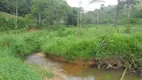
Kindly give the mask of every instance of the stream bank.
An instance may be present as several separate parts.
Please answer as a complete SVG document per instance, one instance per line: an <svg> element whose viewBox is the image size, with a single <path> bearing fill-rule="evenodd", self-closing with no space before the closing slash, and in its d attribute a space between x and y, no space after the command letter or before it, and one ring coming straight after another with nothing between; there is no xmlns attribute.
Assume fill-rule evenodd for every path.
<svg viewBox="0 0 142 80"><path fill-rule="evenodd" d="M88 67L80 65L70 63L54 60L50 58L49 58L42 53L38 53L30 55L26 58L25 63L30 64L35 64L40 66L45 69L45 70L50 71L54 74L54 77L49 79L50 80L103 80L107 79L112 80L118 80L120 79L123 72L123 70L113 70L99 69L95 67L91 66L93 67ZM127 80L140 80L142 79L138 76L134 74L127 72L124 79ZM46 80L49 78L45 77L44 80Z"/></svg>

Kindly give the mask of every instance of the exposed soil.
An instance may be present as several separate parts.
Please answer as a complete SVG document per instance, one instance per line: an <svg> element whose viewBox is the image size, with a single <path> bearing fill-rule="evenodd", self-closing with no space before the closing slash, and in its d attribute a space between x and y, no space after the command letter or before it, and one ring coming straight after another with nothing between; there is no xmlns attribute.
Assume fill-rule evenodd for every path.
<svg viewBox="0 0 142 80"><path fill-rule="evenodd" d="M34 27L32 27L27 31L32 32L38 31L40 30Z"/></svg>
<svg viewBox="0 0 142 80"><path fill-rule="evenodd" d="M94 66L98 66L99 70L101 68L114 69L122 68L122 64L120 60L114 58L101 60L92 60L94 59L86 61L82 60L68 61L63 58L56 56L47 56L45 57L50 58L57 61L65 62L78 65L82 65L88 67Z"/></svg>
<svg viewBox="0 0 142 80"><path fill-rule="evenodd" d="M85 67L89 67L96 66L98 67L98 69L104 68L102 69L120 69L124 68L123 64L124 66L123 62L116 58L112 58L100 60L93 60L93 59L88 61L78 60L72 61L68 61L61 57L55 56L48 56L50 55L46 56L46 58L48 58L52 59L56 61L64 62L77 65L79 66L80 65ZM130 70L128 71L139 75L142 77L142 70L131 70L133 71Z"/></svg>
<svg viewBox="0 0 142 80"><path fill-rule="evenodd" d="M43 77L44 80L92 80L97 79L103 76L104 79L106 74L111 74L113 77L109 80L114 80L116 77L117 75L117 79L115 80L119 80L120 75L121 77L122 72L121 68L119 71L118 68L114 68L118 70L113 70L112 69L112 68L117 67L119 63L119 61L113 58L111 59L106 59L98 61L95 60L85 61L78 60L74 61L67 61L63 58L55 56L47 56L42 53L38 53L28 56L26 60L24 61L29 64L34 64L38 65L42 68L48 71L50 71L55 75L51 78L46 77L48 76ZM139 76L135 76L132 74L127 74L125 80L133 80L133 79L138 77ZM94 66L99 66L97 67L101 69L96 69ZM107 68L111 70L104 69L105 68ZM103 79L98 79L101 80L105 80ZM90 67L94 67L95 68L92 68ZM108 68L109 66L110 68ZM95 75L95 79L94 77ZM112 65L114 66L111 66Z"/></svg>
<svg viewBox="0 0 142 80"><path fill-rule="evenodd" d="M78 65L86 66L87 67L88 66L89 67L97 64L97 61L93 60L88 61L78 60L72 61L68 61L61 57L55 56L45 56L48 58L52 59L56 61L64 62L73 64Z"/></svg>

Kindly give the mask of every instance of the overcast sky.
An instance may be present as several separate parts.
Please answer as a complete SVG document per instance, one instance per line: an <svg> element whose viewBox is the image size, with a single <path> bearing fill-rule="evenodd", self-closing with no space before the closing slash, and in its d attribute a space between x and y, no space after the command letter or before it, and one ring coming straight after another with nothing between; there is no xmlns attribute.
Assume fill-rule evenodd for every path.
<svg viewBox="0 0 142 80"><path fill-rule="evenodd" d="M102 3L99 3L89 4L89 0L81 0L82 2L81 1L82 5L82 6L85 10L86 11L90 11L91 9L91 11L97 8L97 9L100 8L100 4ZM66 0L69 5L73 7L78 7L79 6L78 2L79 4L79 0ZM105 1L104 5L105 3L105 6L112 5L116 5L117 4L117 0L103 0Z"/></svg>

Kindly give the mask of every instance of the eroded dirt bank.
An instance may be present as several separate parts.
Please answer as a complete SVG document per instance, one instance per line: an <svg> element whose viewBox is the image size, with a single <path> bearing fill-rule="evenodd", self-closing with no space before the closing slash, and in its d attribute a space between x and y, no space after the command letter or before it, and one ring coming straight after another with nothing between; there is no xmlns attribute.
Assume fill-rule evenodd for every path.
<svg viewBox="0 0 142 80"><path fill-rule="evenodd" d="M29 64L35 64L40 66L45 69L45 70L50 71L54 74L54 77L49 79L45 75L44 80L74 80L93 80L95 79L99 80L103 80L109 77L110 79L111 80L119 80L123 72L123 70L110 70L104 69L101 67L103 67L107 68L108 66L105 61L109 61L109 60L100 61L102 62L102 63L95 61L89 61L85 62L80 60L81 61L76 61L68 63L62 58L49 56L48 57L42 53L38 53L31 55L26 58L25 62ZM141 78L136 75L129 73L127 73L125 77L125 80L134 80L136 79L141 80L139 79ZM96 65L97 64L104 64L102 65L98 65L99 68L100 66L100 69L94 67L94 65ZM110 62L108 63L112 62L115 62L115 60L110 60ZM115 64L114 66L116 66Z"/></svg>

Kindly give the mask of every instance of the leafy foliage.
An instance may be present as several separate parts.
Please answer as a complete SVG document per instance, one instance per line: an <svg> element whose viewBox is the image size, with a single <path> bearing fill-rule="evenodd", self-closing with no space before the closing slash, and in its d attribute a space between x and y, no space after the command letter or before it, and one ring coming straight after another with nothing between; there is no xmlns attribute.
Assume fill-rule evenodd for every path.
<svg viewBox="0 0 142 80"><path fill-rule="evenodd" d="M140 46L142 38L140 34L141 34L141 30L137 30L137 28L132 27L129 31L125 28L119 28L119 30L116 30L108 27L102 30L101 26L100 28L87 28L85 29L80 37L77 37L75 28L60 29L53 32L40 31L38 32L27 33L16 35L6 36L1 38L0 42L0 46L4 47L5 46L9 47L15 52L17 56L25 56L37 51L42 51L48 54L49 55L59 56L64 58L68 60L74 60L79 58L83 60L96 59L103 59L107 58L116 57L120 59L124 59L129 61L133 59L139 62L140 56L142 56L141 54L141 50L142 50ZM133 34L131 34L131 31L133 31ZM105 32L107 31L108 33Z"/></svg>
<svg viewBox="0 0 142 80"><path fill-rule="evenodd" d="M2 12L0 12L0 15L4 15L2 16L0 16L0 25L1 23L0 27L0 31L13 30L17 29L21 29L28 28L29 22L27 19L20 17L18 17L18 23L17 21L18 28L15 28L15 16Z"/></svg>

